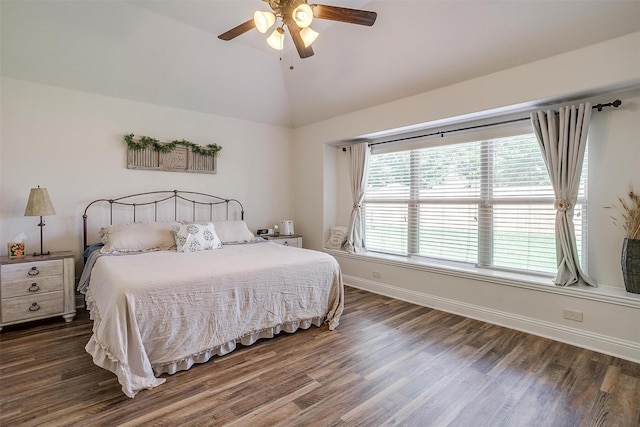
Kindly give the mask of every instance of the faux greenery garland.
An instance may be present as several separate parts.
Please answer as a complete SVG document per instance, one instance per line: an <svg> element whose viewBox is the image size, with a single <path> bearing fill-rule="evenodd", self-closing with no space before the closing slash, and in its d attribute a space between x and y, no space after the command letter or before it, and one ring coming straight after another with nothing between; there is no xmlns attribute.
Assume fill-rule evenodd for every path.
<svg viewBox="0 0 640 427"><path fill-rule="evenodd" d="M151 146L155 152L168 153L174 150L178 145L183 146L191 149L192 152L205 156L215 157L222 148L216 144L209 144L204 147L185 140L176 140L169 143L160 143L159 140L145 136L140 136L136 142L134 139L134 134L124 135L124 140L127 144L128 148L132 150L144 150Z"/></svg>

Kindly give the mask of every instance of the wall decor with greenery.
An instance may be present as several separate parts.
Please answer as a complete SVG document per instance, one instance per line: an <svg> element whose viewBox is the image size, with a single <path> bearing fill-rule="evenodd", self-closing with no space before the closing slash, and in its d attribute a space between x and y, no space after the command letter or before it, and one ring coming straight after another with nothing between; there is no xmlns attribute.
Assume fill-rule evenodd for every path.
<svg viewBox="0 0 640 427"><path fill-rule="evenodd" d="M222 148L216 144L209 144L204 146L198 145L186 140L176 140L171 142L163 143L156 139L145 136L136 137L132 134L124 135L124 140L127 145L127 168L132 169L157 170L167 171L216 174L216 160Z"/></svg>

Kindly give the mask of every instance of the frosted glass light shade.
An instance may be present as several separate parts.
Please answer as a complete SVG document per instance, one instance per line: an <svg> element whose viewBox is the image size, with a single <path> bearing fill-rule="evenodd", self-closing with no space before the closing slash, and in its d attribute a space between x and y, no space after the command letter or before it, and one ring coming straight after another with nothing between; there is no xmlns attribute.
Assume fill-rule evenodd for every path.
<svg viewBox="0 0 640 427"><path fill-rule="evenodd" d="M274 14L270 12L256 11L254 14L254 23L256 28L259 32L264 33L275 23L276 18Z"/></svg>
<svg viewBox="0 0 640 427"><path fill-rule="evenodd" d="M282 27L278 27L266 40L269 45L274 49L279 50L283 50L284 44L284 31Z"/></svg>
<svg viewBox="0 0 640 427"><path fill-rule="evenodd" d="M297 6L294 10L292 15L294 21L301 29L305 28L309 26L313 20L313 12L311 8L308 4L304 3Z"/></svg>
<svg viewBox="0 0 640 427"><path fill-rule="evenodd" d="M306 27L300 31L300 35L303 41L305 47L309 47L316 39L318 36L320 34L309 27Z"/></svg>
<svg viewBox="0 0 640 427"><path fill-rule="evenodd" d="M47 190L46 188L31 188L24 216L44 216L55 215L55 210L53 206Z"/></svg>

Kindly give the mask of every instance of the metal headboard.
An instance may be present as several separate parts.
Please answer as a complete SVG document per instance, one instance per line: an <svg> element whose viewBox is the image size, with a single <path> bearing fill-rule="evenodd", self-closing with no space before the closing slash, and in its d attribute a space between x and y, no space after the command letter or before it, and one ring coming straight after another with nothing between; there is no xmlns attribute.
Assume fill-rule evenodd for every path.
<svg viewBox="0 0 640 427"><path fill-rule="evenodd" d="M173 205L173 212L172 221L185 220L196 221L196 212L199 208L208 207L208 221L214 221L214 208L224 204L225 218L215 218L216 219L229 219L230 205L236 206L240 212L240 219L244 220L244 210L242 205L238 200L225 198L205 193L175 190L166 190L133 194L110 199L96 199L87 205L82 216L83 220L83 246L85 250L88 246L87 222L88 218L87 213L90 207L95 207L108 204L108 225L113 225L114 217L114 206L120 206L130 210L129 222L136 222L139 208L144 207L151 207L153 214L153 221L158 221L159 208ZM186 218L178 218L179 206L191 206L191 216ZM166 216L163 220L170 220Z"/></svg>

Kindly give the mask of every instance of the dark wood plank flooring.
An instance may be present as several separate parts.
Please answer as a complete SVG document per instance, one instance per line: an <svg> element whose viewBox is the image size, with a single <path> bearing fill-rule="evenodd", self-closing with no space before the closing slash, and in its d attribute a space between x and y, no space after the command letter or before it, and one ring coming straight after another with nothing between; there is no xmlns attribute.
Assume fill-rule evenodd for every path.
<svg viewBox="0 0 640 427"><path fill-rule="evenodd" d="M0 425L163 426L232 425L329 426L636 426L640 425L640 365L528 334L357 290L347 287L345 313L337 330L332 332L325 326L280 336L257 343L166 378L167 383L152 390L141 391L133 400L123 396L114 374L96 367L83 348L91 333L91 321L83 310L70 325L58 319L5 328L0 334Z"/></svg>

